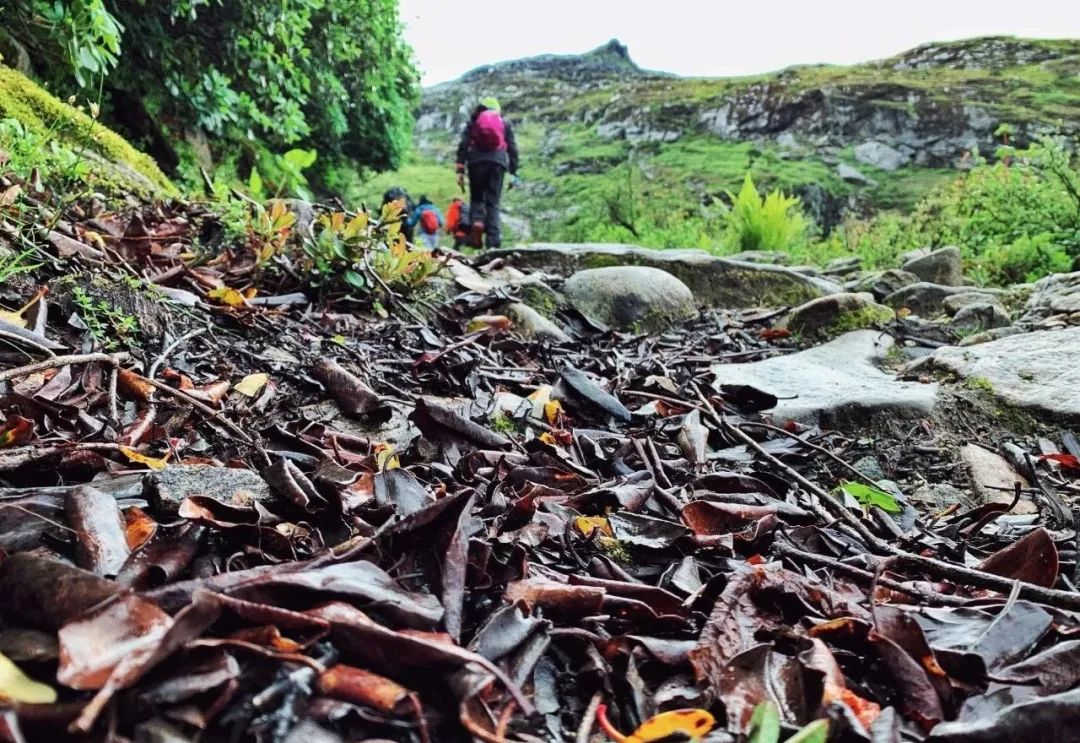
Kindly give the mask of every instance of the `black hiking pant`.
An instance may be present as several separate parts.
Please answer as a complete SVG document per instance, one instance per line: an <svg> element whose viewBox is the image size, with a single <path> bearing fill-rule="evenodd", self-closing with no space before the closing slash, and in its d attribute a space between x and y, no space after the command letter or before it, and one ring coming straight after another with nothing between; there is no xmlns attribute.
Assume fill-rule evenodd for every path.
<svg viewBox="0 0 1080 743"><path fill-rule="evenodd" d="M470 210L469 214L472 224L482 222L486 238L486 248L497 248L501 246L500 214L499 210L506 168L497 162L479 161L469 164L468 169L470 196Z"/></svg>

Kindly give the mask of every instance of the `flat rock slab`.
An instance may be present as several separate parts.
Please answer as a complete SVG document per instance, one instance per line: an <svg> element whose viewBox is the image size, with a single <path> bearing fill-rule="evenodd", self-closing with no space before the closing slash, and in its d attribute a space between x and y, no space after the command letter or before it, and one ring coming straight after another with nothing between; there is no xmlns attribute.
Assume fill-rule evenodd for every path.
<svg viewBox="0 0 1080 743"><path fill-rule="evenodd" d="M793 354L745 364L726 364L713 367L717 384L748 384L781 397L794 398L780 400L776 408L768 412L778 424L790 419L805 424L841 428L871 424L898 417L915 418L929 415L937 399L938 385L898 381L893 374L882 370L881 365L893 343L892 338L874 330L860 330L843 335L826 344Z"/></svg>
<svg viewBox="0 0 1080 743"><path fill-rule="evenodd" d="M967 467L971 476L973 490L982 502L1009 505L1013 500L1015 483L1019 482L1023 490L1030 487L1027 481L1019 475L1004 457L974 444L966 444L960 451L961 459ZM1014 514L1029 514L1038 512L1034 504L1029 498L1021 498L1012 510Z"/></svg>
<svg viewBox="0 0 1080 743"><path fill-rule="evenodd" d="M482 257L483 263L500 257L514 267L526 270L543 270L567 276L585 269L615 266L644 266L661 269L675 276L691 289L699 305L718 308L728 308L797 306L817 297L840 291L839 285L825 279L805 275L783 267L720 258L700 250L652 250L628 245L539 243L522 248L489 250Z"/></svg>
<svg viewBox="0 0 1080 743"><path fill-rule="evenodd" d="M156 514L175 517L182 500L192 496L207 496L230 505L240 507L250 506L255 502L265 503L273 499L268 484L254 471L246 469L219 467L207 465L171 465L149 475L145 483L145 495Z"/></svg>
<svg viewBox="0 0 1080 743"><path fill-rule="evenodd" d="M1015 335L972 346L939 348L932 356L932 364L953 372L979 388L991 392L1004 403L1023 409L1036 416L1071 423L1080 421L1080 336L1080 327L1054 331L1040 331Z"/></svg>

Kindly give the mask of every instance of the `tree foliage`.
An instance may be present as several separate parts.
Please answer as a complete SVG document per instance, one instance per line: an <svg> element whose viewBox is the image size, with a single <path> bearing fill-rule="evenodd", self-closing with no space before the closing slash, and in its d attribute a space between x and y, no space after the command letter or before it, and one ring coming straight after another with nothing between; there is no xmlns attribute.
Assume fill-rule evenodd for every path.
<svg viewBox="0 0 1080 743"><path fill-rule="evenodd" d="M376 170L396 166L408 147L412 123L411 109L417 97L417 78L409 47L402 41L396 0L197 0L156 3L149 0L9 0L0 2L10 36L31 50L39 74L57 85L103 86L114 106L105 109L116 125L136 135L152 150L175 144L195 128L211 136L218 152L232 152L238 144L277 152L300 146L318 151L320 162L328 166L348 160Z"/></svg>

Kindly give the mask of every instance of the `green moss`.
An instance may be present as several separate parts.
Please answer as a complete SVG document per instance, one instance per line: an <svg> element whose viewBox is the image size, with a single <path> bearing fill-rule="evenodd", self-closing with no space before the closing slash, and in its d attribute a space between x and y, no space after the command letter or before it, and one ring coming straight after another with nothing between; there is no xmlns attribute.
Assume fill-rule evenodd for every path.
<svg viewBox="0 0 1080 743"><path fill-rule="evenodd" d="M987 378L981 377L972 377L965 380L965 385L971 389L989 393L993 393L993 387L991 382Z"/></svg>
<svg viewBox="0 0 1080 743"><path fill-rule="evenodd" d="M559 295L547 286L536 283L523 283L517 287L517 292L522 302L530 307L548 319L553 319L560 305Z"/></svg>
<svg viewBox="0 0 1080 743"><path fill-rule="evenodd" d="M177 191L150 157L138 151L119 135L105 127L86 114L56 98L16 70L0 65L0 119L16 119L28 133L72 150L77 154L82 151L107 161L114 171L110 181L131 181L132 185L171 194Z"/></svg>
<svg viewBox="0 0 1080 743"><path fill-rule="evenodd" d="M875 305L842 313L838 316L837 321L829 328L833 335L838 335L855 330L879 327L895 319L895 312L889 308Z"/></svg>
<svg viewBox="0 0 1080 743"><path fill-rule="evenodd" d="M502 434L510 434L517 431L517 426L512 418L502 411L498 411L490 418L490 423L492 430Z"/></svg>
<svg viewBox="0 0 1080 743"><path fill-rule="evenodd" d="M627 546L623 541L609 537L602 536L597 538L596 543L599 548L607 557L615 562L623 564L629 564L633 561L632 556Z"/></svg>

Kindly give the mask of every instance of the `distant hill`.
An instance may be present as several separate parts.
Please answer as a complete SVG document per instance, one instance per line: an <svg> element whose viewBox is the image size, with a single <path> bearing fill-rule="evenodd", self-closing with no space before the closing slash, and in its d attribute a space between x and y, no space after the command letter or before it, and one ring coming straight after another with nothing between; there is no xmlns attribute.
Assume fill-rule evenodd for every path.
<svg viewBox="0 0 1080 743"><path fill-rule="evenodd" d="M1013 142L1022 145L1040 133L1080 134L1080 40L1030 40L1008 37L988 37L955 42L926 44L892 58L851 66L812 65L744 78L686 78L639 68L618 40L583 55L547 55L483 66L454 81L426 89L416 115L414 162L397 174L385 174L370 185L373 191L393 181L447 200L454 189L448 173L458 134L477 98L496 94L517 128L527 188L507 201L518 236L545 230L613 177L613 170L630 162L641 188L679 194L685 201L706 207L751 171L760 187L779 187L801 195L809 213L827 229L848 214L864 215L887 208L907 208L930 188L952 177L974 151L992 158L998 142L995 133L1002 124L1011 125Z"/></svg>

